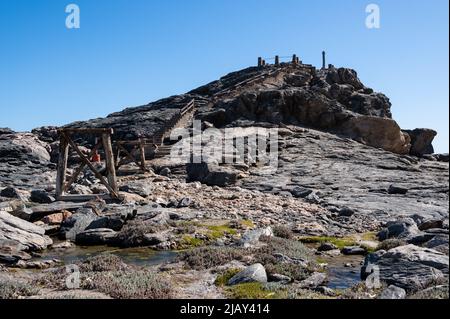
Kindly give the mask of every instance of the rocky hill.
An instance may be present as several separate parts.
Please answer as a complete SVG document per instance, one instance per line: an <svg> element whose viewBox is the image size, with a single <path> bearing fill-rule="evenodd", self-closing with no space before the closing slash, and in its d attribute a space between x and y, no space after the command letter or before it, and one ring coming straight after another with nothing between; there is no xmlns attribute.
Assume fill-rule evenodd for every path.
<svg viewBox="0 0 450 319"><path fill-rule="evenodd" d="M274 281L289 285L275 293L287 290L301 298L310 293L331 297L339 296L330 289L332 270L326 279L313 256L319 255L333 264L343 256L367 256L361 270L358 264L363 257L347 270L361 272L363 280L370 275L370 262L383 268L382 281L391 286L383 291L384 296L412 296L423 290L432 295L448 285L449 154L435 154L432 145L436 132L430 129L402 130L392 117L389 98L365 86L354 70L334 67L318 70L307 64L283 63L241 70L187 93L111 114L107 117L68 124L70 128L114 128L113 140L134 140L140 137L151 138L193 98L196 106L194 118L202 121L204 128L278 128L278 168L269 174L260 174L256 164L224 165L172 163L164 158L150 161L151 173L119 177L119 185L125 202L59 203L54 200L58 139L55 126L38 128L29 133L16 133L8 129L0 129L0 262L12 267L54 267L53 262L32 260L33 252L54 246L49 235L67 240L66 247L104 244L116 247L146 246L158 250L172 250L204 246L182 256L178 263L170 263L156 270L157 274L170 272L177 297L222 297L233 289L211 285L224 270L249 267L259 275L256 282ZM69 191L73 194L96 194L104 190L98 179L86 172ZM73 172L78 159L77 154L70 153L69 172ZM87 154L93 145L93 140L79 138ZM227 253L218 254L207 250L217 246L231 250ZM232 286L247 275L245 271L224 286ZM300 241L307 243L308 247L297 247ZM112 291L97 289L114 297ZM364 298L375 295L369 293L357 296Z"/></svg>

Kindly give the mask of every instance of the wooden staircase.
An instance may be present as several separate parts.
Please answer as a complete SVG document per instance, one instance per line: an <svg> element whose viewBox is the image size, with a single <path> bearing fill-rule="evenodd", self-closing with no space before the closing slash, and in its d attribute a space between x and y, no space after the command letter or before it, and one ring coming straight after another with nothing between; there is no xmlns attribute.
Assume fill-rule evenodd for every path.
<svg viewBox="0 0 450 319"><path fill-rule="evenodd" d="M171 132L176 128L188 126L186 125L191 122L193 116L197 105L196 99L192 99L192 100L177 112L170 120L166 122L164 126L152 136L153 142L158 148L155 154L155 158L161 158L170 155L172 145L165 145L164 142L165 139L170 136Z"/></svg>

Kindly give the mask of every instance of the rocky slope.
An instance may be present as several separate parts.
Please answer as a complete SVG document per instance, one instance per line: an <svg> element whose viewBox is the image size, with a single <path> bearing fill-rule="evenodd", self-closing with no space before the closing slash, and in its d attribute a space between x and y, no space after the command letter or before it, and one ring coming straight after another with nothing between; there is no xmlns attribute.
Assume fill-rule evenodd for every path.
<svg viewBox="0 0 450 319"><path fill-rule="evenodd" d="M203 129L214 127L219 129L264 127L278 129L278 167L269 174L261 174L258 166L250 163L231 165L177 163L164 158L151 161L152 172L118 177L123 202L57 203L54 199L54 183L58 145L56 127L37 128L30 133L16 133L7 129L0 129L0 262L14 268L46 268L55 266L56 260L35 260L36 253L50 246L54 250L69 249L75 244L86 246L105 245L124 248L144 246L157 250L191 249L177 261L151 268L152 276L132 267L126 269L143 280L152 280L157 276L174 278L175 294L171 297L240 297L247 283L256 290L243 297L274 295L281 297L310 298L343 296L365 298L376 295L385 297L434 296L448 285L448 225L449 177L448 154L433 154L432 141L437 133L429 129L402 130L392 118L389 98L363 85L355 71L343 68L316 69L306 65L284 64L278 66L254 67L235 72L186 94L168 98L143 106L126 109L103 118L69 124L68 127L113 127L113 140L132 140L138 137L151 137L180 109L194 98L196 102L195 118L203 121ZM387 287L371 292L351 289L342 295L329 289L321 260L340 260L342 255L360 256L363 267L352 265L348 272L361 271L362 279L370 278L375 264L381 270L380 279ZM105 189L92 174L84 172L69 191L74 194L97 194ZM104 273L91 275L99 280L85 287L113 297L127 296L142 297L138 294L117 294L100 280ZM61 286L44 276L39 283L43 288L41 296ZM71 153L69 159L69 173L74 171L78 156ZM94 140L78 138L87 154Z"/></svg>

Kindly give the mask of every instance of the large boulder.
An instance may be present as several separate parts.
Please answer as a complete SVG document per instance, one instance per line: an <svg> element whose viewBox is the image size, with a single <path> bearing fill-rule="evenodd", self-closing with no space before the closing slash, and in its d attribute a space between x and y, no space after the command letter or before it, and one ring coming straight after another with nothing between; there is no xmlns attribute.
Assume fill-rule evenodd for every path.
<svg viewBox="0 0 450 319"><path fill-rule="evenodd" d="M411 140L411 152L410 150L411 155L422 156L428 154L434 154L434 149L432 143L434 139L437 135L437 132L431 129L417 129L413 130L403 130L410 136Z"/></svg>
<svg viewBox="0 0 450 319"><path fill-rule="evenodd" d="M94 221L98 219L98 217L91 208L80 208L71 217L64 221L61 225L61 229L60 234L61 238L68 240L75 241L78 234L84 232Z"/></svg>
<svg viewBox="0 0 450 319"><path fill-rule="evenodd" d="M117 234L114 230L105 228L99 228L97 229L93 229L87 230L77 234L75 238L75 242L77 245L88 246L108 245L114 243Z"/></svg>
<svg viewBox="0 0 450 319"><path fill-rule="evenodd" d="M206 163L191 163L187 164L187 168L188 182L193 182L198 181L204 184L211 186L220 186L222 187L234 184L237 180L240 172L234 169L217 165Z"/></svg>
<svg viewBox="0 0 450 319"><path fill-rule="evenodd" d="M435 250L420 247L413 245L408 245L392 249L387 252L381 251L371 254L367 256L361 271L362 279L365 279L374 272L375 266L379 270L375 272L380 276L380 280L390 285L394 285L409 291L421 290L426 288L431 284L448 276L449 268L449 259L446 255Z"/></svg>
<svg viewBox="0 0 450 319"><path fill-rule="evenodd" d="M265 269L263 265L259 264L255 264L253 265L248 267L240 272L234 276L228 281L228 285L235 285L239 284L256 282L265 283L267 282L267 274Z"/></svg>
<svg viewBox="0 0 450 319"><path fill-rule="evenodd" d="M6 134L0 135L0 161L22 164L25 162L40 163L46 163L50 161L50 155L47 149L47 144L38 139L36 135L29 133L16 133L14 134Z"/></svg>
<svg viewBox="0 0 450 319"><path fill-rule="evenodd" d="M383 149L398 154L409 154L411 146L409 134L403 133L398 124L392 119L369 116L357 116L359 117L354 117L347 121L340 129L345 135L370 146Z"/></svg>
<svg viewBox="0 0 450 319"><path fill-rule="evenodd" d="M14 262L21 259L27 259L29 255L24 252L38 251L45 249L52 244L52 240L47 236L45 234L45 230L42 228L26 221L11 215L5 211L0 211L0 262Z"/></svg>

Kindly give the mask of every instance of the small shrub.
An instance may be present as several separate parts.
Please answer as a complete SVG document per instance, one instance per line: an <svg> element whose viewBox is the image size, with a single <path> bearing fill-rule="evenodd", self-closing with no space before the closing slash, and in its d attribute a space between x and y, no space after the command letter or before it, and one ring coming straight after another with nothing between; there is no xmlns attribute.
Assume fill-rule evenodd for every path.
<svg viewBox="0 0 450 319"><path fill-rule="evenodd" d="M95 272L118 271L123 271L128 269L130 267L124 263L120 257L110 254L101 254L87 259L81 263L80 268L80 272Z"/></svg>
<svg viewBox="0 0 450 319"><path fill-rule="evenodd" d="M397 247L403 246L407 244L406 241L398 239L387 239L379 244L376 250L385 250L387 251L393 249Z"/></svg>
<svg viewBox="0 0 450 319"><path fill-rule="evenodd" d="M338 247L338 249L343 249L344 247L357 245L356 241L354 239L348 238L327 237L325 236L313 236L311 237L303 237L299 240L303 243L308 243L312 244L317 243L317 244L328 243L326 242L331 243Z"/></svg>
<svg viewBox="0 0 450 319"><path fill-rule="evenodd" d="M241 269L233 268L229 269L228 269L223 273L218 276L215 281L215 285L218 286L226 286L229 280L242 270Z"/></svg>
<svg viewBox="0 0 450 319"><path fill-rule="evenodd" d="M169 282L160 276L153 272L144 270L130 272L118 271L109 272L93 273L87 276L88 280L84 280L82 285L84 289L95 290L108 295L116 299L168 299L173 297L173 290Z"/></svg>
<svg viewBox="0 0 450 319"><path fill-rule="evenodd" d="M227 287L225 291L228 296L232 299L274 299L277 294L273 291L266 289L264 285L260 283L243 283L245 284L234 285L236 286Z"/></svg>
<svg viewBox="0 0 450 319"><path fill-rule="evenodd" d="M245 255L246 251L245 249L240 249L229 247L215 247L209 246L205 247L197 248L181 253L179 257L179 260L185 261L188 266L193 269L198 270L203 270L218 266L223 265L234 260L241 260L244 255Z"/></svg>
<svg viewBox="0 0 450 319"><path fill-rule="evenodd" d="M23 297L32 296L38 294L39 290L38 288L34 286L27 283L18 282L10 280L0 280L0 299L17 299Z"/></svg>
<svg viewBox="0 0 450 319"><path fill-rule="evenodd" d="M293 237L293 232L288 227L280 225L273 227L273 229L274 235L277 237L287 239L292 239Z"/></svg>
<svg viewBox="0 0 450 319"><path fill-rule="evenodd" d="M146 246L146 240L145 235L159 232L165 229L166 227L147 222L140 220L133 220L123 227L123 229L116 236L115 240L118 246L123 247L139 247Z"/></svg>
<svg viewBox="0 0 450 319"><path fill-rule="evenodd" d="M187 235L183 236L180 242L181 248L183 249L187 249L191 248L200 247L204 245L205 244L203 240L190 235Z"/></svg>

